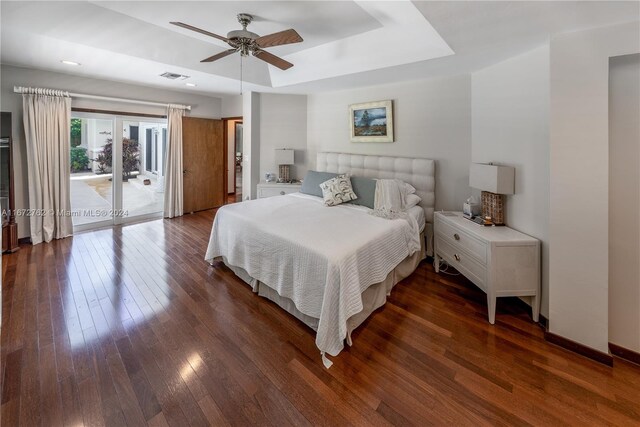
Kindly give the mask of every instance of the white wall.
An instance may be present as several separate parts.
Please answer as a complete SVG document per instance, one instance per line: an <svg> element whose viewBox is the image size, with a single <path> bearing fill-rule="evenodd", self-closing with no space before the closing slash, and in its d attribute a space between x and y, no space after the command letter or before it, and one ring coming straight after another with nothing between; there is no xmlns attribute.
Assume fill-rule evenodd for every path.
<svg viewBox="0 0 640 427"><path fill-rule="evenodd" d="M240 95L233 96L229 96L223 97L221 102L222 112L222 118L237 117L241 117L243 114L243 97Z"/></svg>
<svg viewBox="0 0 640 427"><path fill-rule="evenodd" d="M13 86L30 86L60 89L80 93L172 103L188 104L192 106L191 117L221 118L221 99L183 92L164 90L152 87L141 86L32 69L2 65L0 72L0 110L12 113L14 145L14 161L15 201L17 209L28 208L26 151L24 143L24 136L22 112L22 96L13 92ZM88 108L152 114L166 114L166 108L123 103L109 102L85 99L73 99L71 107ZM28 219L20 216L17 220L20 238L29 236Z"/></svg>
<svg viewBox="0 0 640 427"><path fill-rule="evenodd" d="M363 154L432 158L436 160L436 209L461 210L463 202L469 197L471 191L468 185L468 175L471 151L471 79L469 75L457 76L363 88L346 91L314 94L308 96L307 113L307 164L310 169L315 168L316 152L330 151ZM348 108L349 104L389 99L394 100L394 125L395 143L351 143Z"/></svg>
<svg viewBox="0 0 640 427"><path fill-rule="evenodd" d="M636 22L627 24L557 35L550 42L550 199L549 328L551 332L602 352L608 352L608 317L609 172L609 130L608 125L609 57L640 52L640 25Z"/></svg>
<svg viewBox="0 0 640 427"><path fill-rule="evenodd" d="M512 166L516 169L515 195L506 196L506 225L542 240L542 298L541 313L548 318L549 206L549 46L543 46L472 74L472 161L480 163L492 162Z"/></svg>
<svg viewBox="0 0 640 427"><path fill-rule="evenodd" d="M243 185L242 194L243 200L247 200L255 198L257 191L257 185L260 180L260 147L261 137L260 132L261 122L260 93L254 92L244 92L243 97L243 162L242 181Z"/></svg>
<svg viewBox="0 0 640 427"><path fill-rule="evenodd" d="M295 157L295 163L291 168L291 178L296 179L303 179L307 170L306 164L307 134L307 95L286 95L261 93L260 98L261 119L260 124L260 179L264 180L265 172L272 172L278 175L278 166L275 162L275 149L288 148L294 149Z"/></svg>
<svg viewBox="0 0 640 427"><path fill-rule="evenodd" d="M610 59L609 90L609 266L609 342L640 353L640 149L640 54L615 57Z"/></svg>

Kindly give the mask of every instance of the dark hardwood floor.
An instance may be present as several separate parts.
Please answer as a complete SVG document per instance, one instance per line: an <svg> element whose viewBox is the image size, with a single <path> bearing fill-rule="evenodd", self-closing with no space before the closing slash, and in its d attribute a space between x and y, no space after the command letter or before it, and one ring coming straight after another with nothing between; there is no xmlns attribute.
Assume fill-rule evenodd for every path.
<svg viewBox="0 0 640 427"><path fill-rule="evenodd" d="M354 333L354 347L345 349L328 371L322 366L312 331L273 304L257 296L220 263L211 268L203 259L214 212L206 212L171 220L161 220L81 234L54 243L23 247L17 253L3 256L2 335L2 426L154 425L391 425L638 425L640 421L640 367L616 358L613 369L547 343L522 306L513 300L499 300L496 326L487 323L485 295L462 278L435 274L427 262L394 289L388 303Z"/></svg>

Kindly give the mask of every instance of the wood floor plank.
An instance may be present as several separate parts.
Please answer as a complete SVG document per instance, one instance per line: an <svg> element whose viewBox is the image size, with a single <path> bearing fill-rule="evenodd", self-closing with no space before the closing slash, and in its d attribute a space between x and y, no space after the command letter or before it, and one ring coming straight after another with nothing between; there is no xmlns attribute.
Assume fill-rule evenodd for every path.
<svg viewBox="0 0 640 427"><path fill-rule="evenodd" d="M144 425L146 421L145 417L138 403L137 397L122 361L118 355L110 355L107 359L111 376L119 399L121 409L128 425Z"/></svg>
<svg viewBox="0 0 640 427"><path fill-rule="evenodd" d="M156 397L138 360L133 350L128 337L123 337L116 343L122 360L131 383L138 402L139 407L141 408L146 420L149 420L159 413L161 409Z"/></svg>
<svg viewBox="0 0 640 427"><path fill-rule="evenodd" d="M206 417L210 425L221 426L229 425L222 412L213 400L210 395L205 395L198 403Z"/></svg>
<svg viewBox="0 0 640 427"><path fill-rule="evenodd" d="M7 355L6 357L4 373L1 404L3 404L15 399L18 400L20 396L21 375L22 371L21 365L22 361L22 349L18 349Z"/></svg>
<svg viewBox="0 0 640 427"><path fill-rule="evenodd" d="M74 376L70 376L60 379L60 386L63 410L64 426L75 426L83 424L83 419L82 410L80 402L79 391Z"/></svg>
<svg viewBox="0 0 640 427"><path fill-rule="evenodd" d="M63 425L63 416L61 396L56 372L55 353L54 343L50 343L40 349L39 360L41 370L39 375L40 383L40 392L42 399L40 409L40 414L41 420L51 427Z"/></svg>
<svg viewBox="0 0 640 427"><path fill-rule="evenodd" d="M130 332L130 338L133 350L137 356L146 374L151 386L155 391L161 410L162 417L158 419L154 415L155 422L166 422L171 425L188 425L188 420L183 411L180 407L178 399L174 397L174 390L169 379L169 373L162 370L156 362L154 353L156 349L153 345L149 346L142 337L141 327L133 327Z"/></svg>
<svg viewBox="0 0 640 427"><path fill-rule="evenodd" d="M71 238L35 246L23 245L18 252L3 256L2 330L0 356L1 413L3 425L86 425L129 426L272 425L634 425L640 423L640 367L616 358L613 367L604 366L545 342L542 329L531 321L527 308L516 299L501 299L494 326L486 321L486 296L462 276L437 275L427 261L394 289L386 304L353 333L354 346L345 348L328 371L322 366L312 331L273 303L257 296L220 261L211 266L203 260L215 211L208 211L169 220L159 220L78 234Z"/></svg>
<svg viewBox="0 0 640 427"><path fill-rule="evenodd" d="M99 392L95 377L88 377L78 384L78 391L82 409L84 425L87 426L100 426L105 425Z"/></svg>

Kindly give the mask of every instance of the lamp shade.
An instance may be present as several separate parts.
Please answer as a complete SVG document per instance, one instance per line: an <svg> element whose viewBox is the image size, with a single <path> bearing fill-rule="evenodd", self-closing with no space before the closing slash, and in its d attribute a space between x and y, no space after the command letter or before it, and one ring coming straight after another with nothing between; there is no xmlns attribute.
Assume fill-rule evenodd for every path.
<svg viewBox="0 0 640 427"><path fill-rule="evenodd" d="M473 188L497 194L514 194L515 169L512 167L487 164L472 163L470 169L469 185Z"/></svg>
<svg viewBox="0 0 640 427"><path fill-rule="evenodd" d="M294 164L294 149L276 149L275 152L276 154L275 159L277 165L290 165Z"/></svg>

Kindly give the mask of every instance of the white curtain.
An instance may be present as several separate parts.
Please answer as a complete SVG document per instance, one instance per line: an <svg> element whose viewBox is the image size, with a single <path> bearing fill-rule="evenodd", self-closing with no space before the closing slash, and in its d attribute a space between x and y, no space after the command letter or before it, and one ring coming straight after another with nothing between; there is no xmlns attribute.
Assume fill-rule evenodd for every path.
<svg viewBox="0 0 640 427"><path fill-rule="evenodd" d="M71 216L70 191L70 134L71 100L66 92L43 89L35 89L23 94L23 117L27 150L30 221L30 231L32 243L36 244L66 237L72 235L73 228Z"/></svg>
<svg viewBox="0 0 640 427"><path fill-rule="evenodd" d="M182 118L184 114L184 107L176 107L169 105L168 112L168 142L165 175L164 202L164 218L171 218L183 215L183 162L182 139Z"/></svg>

